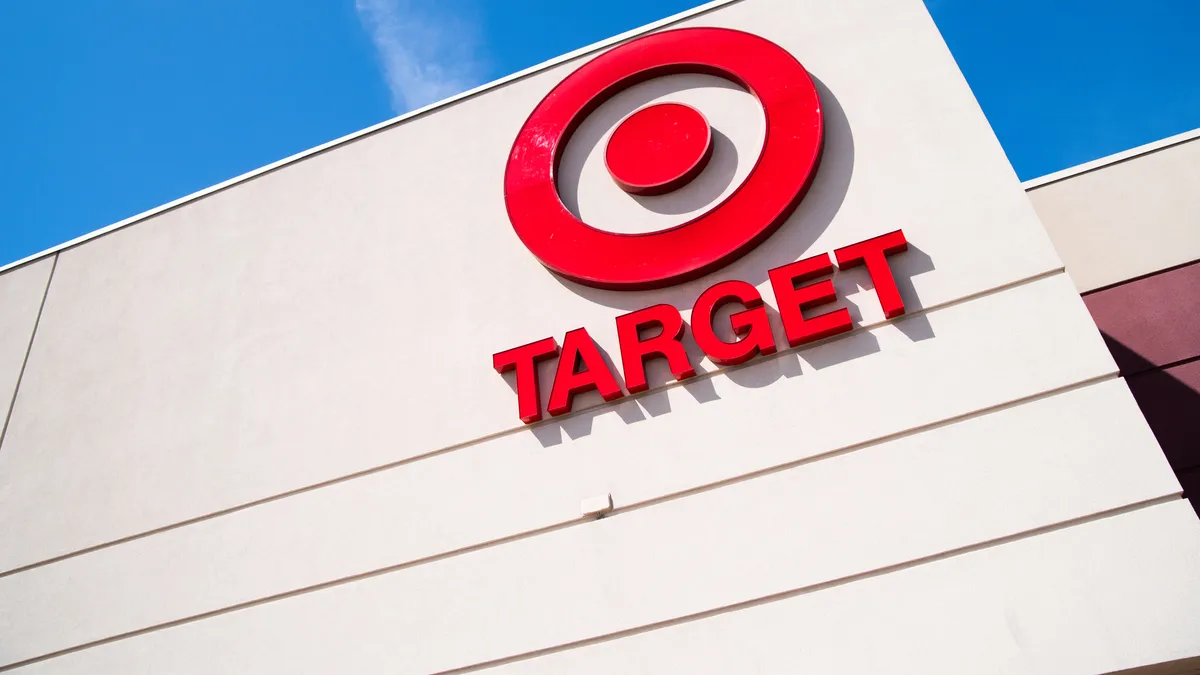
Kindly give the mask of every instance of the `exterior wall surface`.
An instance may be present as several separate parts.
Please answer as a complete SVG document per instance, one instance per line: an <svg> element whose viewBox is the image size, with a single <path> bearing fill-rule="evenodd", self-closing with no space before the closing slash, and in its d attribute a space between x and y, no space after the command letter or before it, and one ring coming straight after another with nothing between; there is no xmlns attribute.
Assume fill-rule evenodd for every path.
<svg viewBox="0 0 1200 675"><path fill-rule="evenodd" d="M539 100L592 54L579 56L337 145L59 252L0 457L0 670L23 674L584 672L1107 673L1159 665L1180 674L1200 657L1200 522L1180 498L1181 487L977 104L920 0L741 0L684 16L669 26L722 26L760 34L795 54L817 81L827 128L821 168L800 207L769 240L733 264L695 281L656 291L600 291L560 279L539 264L513 232L504 207L503 171L515 134ZM614 317L659 302L687 310L706 287L726 278L750 281L773 303L766 270L902 228L910 249L889 258L907 313L887 320L865 269L839 269L832 280L855 331L733 367L716 366L686 337L698 377L678 383L655 361L648 392L610 402L586 393L572 413L527 426L518 421L514 380L492 370L491 354L585 325L606 354L619 354ZM711 76L669 75L629 88L593 112L568 146L558 178L565 203L598 227L633 233L679 224L737 190L763 143L765 122L751 95ZM654 100L683 100L701 109L721 135L705 177L669 196L633 200L613 186L602 169L603 140L630 111ZM601 518L581 515L581 502L610 495L615 508ZM787 345L772 305L776 343ZM554 364L541 368L545 396Z"/></svg>

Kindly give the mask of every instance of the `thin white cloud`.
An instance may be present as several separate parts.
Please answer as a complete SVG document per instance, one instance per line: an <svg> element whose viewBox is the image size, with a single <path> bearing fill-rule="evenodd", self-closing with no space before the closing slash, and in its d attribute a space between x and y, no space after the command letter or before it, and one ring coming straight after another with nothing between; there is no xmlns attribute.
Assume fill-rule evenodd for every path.
<svg viewBox="0 0 1200 675"><path fill-rule="evenodd" d="M476 86L482 82L486 69L480 51L478 28L465 18L432 7L445 4L435 0L420 6L412 0L355 0L356 9L361 22L375 45L391 95L393 110L402 113L438 101Z"/></svg>

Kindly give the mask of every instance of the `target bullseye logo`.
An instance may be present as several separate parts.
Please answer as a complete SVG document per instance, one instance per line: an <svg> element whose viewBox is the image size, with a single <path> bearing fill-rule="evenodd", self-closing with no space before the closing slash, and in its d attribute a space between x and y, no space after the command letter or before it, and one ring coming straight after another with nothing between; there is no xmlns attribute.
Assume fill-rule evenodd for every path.
<svg viewBox="0 0 1200 675"><path fill-rule="evenodd" d="M718 28L690 28L655 33L623 44L595 58L567 77L538 104L516 137L505 171L505 203L514 229L527 248L549 269L578 283L606 289L633 290L664 287L692 279L724 266L751 249L773 233L795 209L815 174L822 148L823 128L819 95L804 67L786 51L764 38L740 31ZM746 179L728 198L694 219L663 231L641 234L618 234L597 229L576 218L561 201L556 182L558 162L573 132L587 115L620 91L652 78L679 73L704 73L731 80L759 99L766 122L764 147ZM609 173L622 190L639 195L660 195L682 187L702 172L712 151L712 132L701 112L676 102L645 107L626 118L614 132L604 154Z"/></svg>
<svg viewBox="0 0 1200 675"><path fill-rule="evenodd" d="M505 174L505 203L515 232L542 264L560 275L589 286L622 290L658 288L690 280L726 265L770 236L791 214L810 185L822 152L822 114L817 91L805 69L782 48L760 37L730 29L694 28L662 32L637 39L610 50L570 74L539 103L520 131L509 156ZM703 214L674 228L643 234L618 234L594 228L576 218L563 204L555 182L562 151L582 120L615 94L639 82L675 72L718 75L743 87L760 101L766 124L765 140L756 164L732 194ZM744 280L723 280L700 293L688 318L674 305L658 304L615 317L624 388L585 327L567 331L561 344L550 336L492 354L494 370L515 377L519 418L526 424L571 412L577 395L595 392L606 402L649 390L646 362L663 360L678 381L698 376L697 364L682 339L687 331L712 365L731 366L778 351L771 318L759 289ZM905 306L887 259L909 247L903 231L897 230L771 269L767 273L787 348L795 348L853 330L853 320L846 306L817 314L816 309L839 300L831 276L836 268L866 267L886 319L904 315ZM679 189L703 172L712 153L713 131L700 111L679 103L661 103L638 109L620 122L605 147L605 165L619 188L635 195L660 195ZM551 393L545 405L540 394L538 362L557 360ZM736 337L732 342L719 336L716 324L723 322ZM730 303L742 309L722 318L717 311Z"/></svg>

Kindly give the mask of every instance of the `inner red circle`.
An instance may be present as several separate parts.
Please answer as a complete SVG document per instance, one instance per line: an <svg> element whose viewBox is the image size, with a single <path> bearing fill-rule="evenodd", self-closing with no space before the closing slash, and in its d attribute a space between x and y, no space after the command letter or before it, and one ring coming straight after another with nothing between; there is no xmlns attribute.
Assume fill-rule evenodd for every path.
<svg viewBox="0 0 1200 675"><path fill-rule="evenodd" d="M702 114L692 107L678 103L663 103L650 106L637 111L624 120L613 133L607 145L605 159L608 170L615 182L626 192L642 195L657 195L673 191L687 184L703 170L711 155L712 139L709 124Z"/></svg>

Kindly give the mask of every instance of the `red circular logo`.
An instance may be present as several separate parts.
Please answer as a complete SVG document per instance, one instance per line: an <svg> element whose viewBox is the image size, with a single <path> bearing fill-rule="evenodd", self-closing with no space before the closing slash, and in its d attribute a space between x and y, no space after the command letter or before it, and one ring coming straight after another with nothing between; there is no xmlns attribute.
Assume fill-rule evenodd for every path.
<svg viewBox="0 0 1200 675"><path fill-rule="evenodd" d="M625 290L657 288L696 278L732 262L771 235L795 209L815 174L822 147L823 125L818 92L802 65L781 47L763 38L740 31L716 28L689 28L656 33L625 43L593 59L566 78L540 102L519 132L508 159L505 175L505 200L509 217L519 238L546 267L567 278L592 287ZM556 185L557 165L570 136L586 116L621 90L655 77L680 73L703 73L723 77L743 87L760 101L766 121L766 136L758 160L743 183L726 199L702 215L670 229L644 234L617 234L596 229L579 220L563 204ZM702 171L711 151L711 132L701 113L680 104L660 104L639 110L619 124L606 149L606 165L621 189L638 194L660 194L681 187Z"/></svg>

